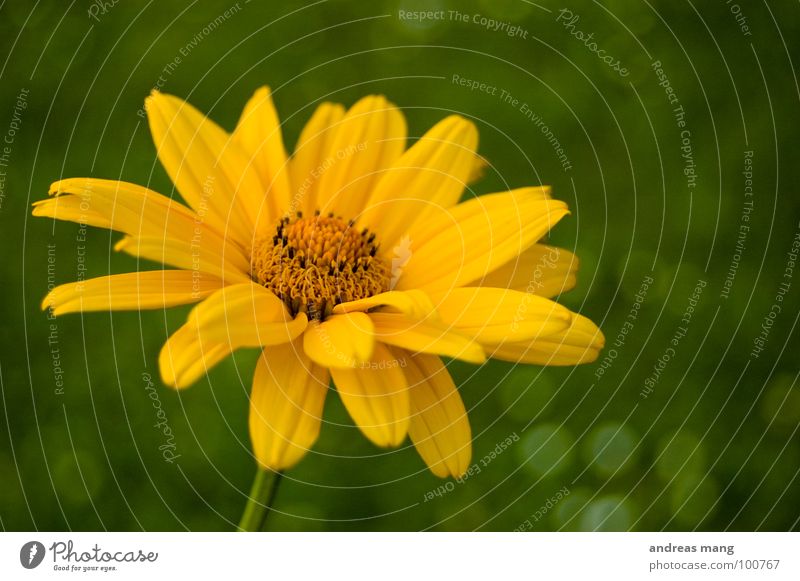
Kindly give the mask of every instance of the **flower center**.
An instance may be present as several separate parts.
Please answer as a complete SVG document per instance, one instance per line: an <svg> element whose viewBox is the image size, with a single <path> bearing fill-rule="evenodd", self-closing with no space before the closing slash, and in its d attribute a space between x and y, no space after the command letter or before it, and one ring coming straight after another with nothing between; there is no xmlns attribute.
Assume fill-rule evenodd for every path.
<svg viewBox="0 0 800 581"><path fill-rule="evenodd" d="M377 255L378 245L375 234L366 229L355 231L353 223L331 214L322 217L318 212L312 217L305 218L299 211L295 216L285 216L278 222L273 237L256 242L251 259L251 277L282 299L292 313L305 312L309 318L321 320L330 315L335 305L372 296L389 290L390 269L386 260Z"/></svg>

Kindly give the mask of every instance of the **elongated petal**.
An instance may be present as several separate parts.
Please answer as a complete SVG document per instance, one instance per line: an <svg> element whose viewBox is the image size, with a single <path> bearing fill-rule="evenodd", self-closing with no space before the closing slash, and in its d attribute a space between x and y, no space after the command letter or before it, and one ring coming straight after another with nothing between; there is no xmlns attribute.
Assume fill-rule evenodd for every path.
<svg viewBox="0 0 800 581"><path fill-rule="evenodd" d="M162 380L166 385L180 389L186 388L194 383L233 351L231 344L215 343L206 345L201 342L195 329L185 325L173 333L162 348L159 357L159 367Z"/></svg>
<svg viewBox="0 0 800 581"><path fill-rule="evenodd" d="M195 244L191 241L186 241L169 238L155 237L134 237L126 236L115 244L114 249L142 258L183 269L205 273L219 278L227 284L244 283L251 280L247 273L250 268L239 255L230 255L224 254L225 250L221 250L212 245Z"/></svg>
<svg viewBox="0 0 800 581"><path fill-rule="evenodd" d="M409 422L409 398L406 379L398 361L387 347L376 343L373 356L363 364L348 368L332 368L331 373L340 396L351 417L368 439L380 447L397 446L402 442L408 430Z"/></svg>
<svg viewBox="0 0 800 581"><path fill-rule="evenodd" d="M506 342L500 345L485 345L486 353L494 358L520 363L524 363L540 365L567 366L589 363L595 361L605 344L605 339L599 328L590 319L578 314L573 314L573 321L570 327L563 331L526 342Z"/></svg>
<svg viewBox="0 0 800 581"><path fill-rule="evenodd" d="M281 300L262 286L250 283L229 286L211 296L193 309L188 318L187 324L196 327L201 335L210 342L220 342L229 341L238 347L256 347L281 344L292 340L303 332L307 324L307 319L302 313L293 319Z"/></svg>
<svg viewBox="0 0 800 581"><path fill-rule="evenodd" d="M253 283L230 286L216 292L192 310L186 323L173 334L163 347L159 359L159 364L163 381L167 384L180 388L190 385L231 352L243 347L260 347L290 342L300 335L307 325L307 319L302 313L292 320L282 303L264 288Z"/></svg>
<svg viewBox="0 0 800 581"><path fill-rule="evenodd" d="M208 225L202 217L178 202L141 186L125 182L90 178L71 178L52 183L49 192L51 198L34 202L33 215L49 217L111 229L136 237L166 238L192 245L203 247L220 255L225 254L228 261L245 273L249 267L249 263L240 247L231 240L223 238L218 231Z"/></svg>
<svg viewBox="0 0 800 581"><path fill-rule="evenodd" d="M362 99L349 109L336 128L327 157L331 162L320 179L318 201L323 213L331 211L348 219L355 218L364 206L369 193L383 171L392 165L404 151L407 132L405 120L401 112L382 96L369 96Z"/></svg>
<svg viewBox="0 0 800 581"><path fill-rule="evenodd" d="M162 308L197 302L223 287L223 282L218 278L198 272L179 270L160 270L111 275L61 285L51 290L42 302L42 309L51 308L54 315L78 312L117 310L134 310Z"/></svg>
<svg viewBox="0 0 800 581"><path fill-rule="evenodd" d="M250 346L237 344L231 341L216 342L205 339L194 324L187 323L176 331L163 346L159 358L159 366L163 382L167 385L180 389L188 387L194 383L218 363L238 348ZM273 341L278 344L278 339L286 337L286 342L293 336L299 335L302 331L297 332L296 327L305 324L305 318L302 314L292 323L274 323ZM296 328L294 332L287 328L293 323Z"/></svg>
<svg viewBox="0 0 800 581"><path fill-rule="evenodd" d="M289 211L291 192L287 154L284 146L279 118L273 102L270 87L264 86L257 90L246 105L233 135L234 140L245 153L249 162L254 165L262 184L262 192L266 192L266 199L269 217L276 219L283 212ZM262 200L258 200L259 207Z"/></svg>
<svg viewBox="0 0 800 581"><path fill-rule="evenodd" d="M340 304L335 307L333 312L337 314L364 311L376 308L381 308L390 312L402 313L410 317L420 319L429 316L435 316L435 306L427 294L415 289L405 291L390 291L362 299Z"/></svg>
<svg viewBox="0 0 800 581"><path fill-rule="evenodd" d="M444 323L451 325L459 332L482 343L499 343L505 341L523 341L555 334L566 330L571 323L573 314L569 310L555 302L535 295L512 290L476 287L466 287L453 290L437 299L437 309Z"/></svg>
<svg viewBox="0 0 800 581"><path fill-rule="evenodd" d="M471 218L483 214L487 214L499 208L510 207L520 208L520 203L552 201L550 186L534 186L518 188L506 191L491 193L471 198L452 207L435 213L426 220L415 222L409 233L409 240L412 250L416 250L426 244L435 236L450 227L457 226L459 220ZM518 217L516 222L521 223Z"/></svg>
<svg viewBox="0 0 800 581"><path fill-rule="evenodd" d="M536 244L516 258L511 260L482 278L472 282L467 286L475 286L505 288L531 293L548 298L556 296L575 287L579 260L574 254L567 250L542 244Z"/></svg>
<svg viewBox="0 0 800 581"><path fill-rule="evenodd" d="M319 180L325 170L334 160L329 157L332 142L339 124L345 114L345 108L339 104L326 102L319 105L301 133L293 155L289 162L291 181L294 193L297 198L296 208L309 215L319 208L318 199L318 190Z"/></svg>
<svg viewBox="0 0 800 581"><path fill-rule="evenodd" d="M94 209L89 209L79 197L66 195L37 201L33 203L32 215L38 217L45 217L74 222L80 224L113 230L114 226L110 217Z"/></svg>
<svg viewBox="0 0 800 581"><path fill-rule="evenodd" d="M483 363L486 359L483 350L479 344L441 323L430 319L422 320L415 320L401 314L385 313L369 313L374 326L375 339L386 344L403 348L413 353L428 353L447 356L473 363Z"/></svg>
<svg viewBox="0 0 800 581"><path fill-rule="evenodd" d="M419 288L430 291L451 289L482 277L525 251L550 230L568 211L563 201L545 200L522 189L509 192L478 197L459 205L427 222L412 240L414 249L398 283L397 289Z"/></svg>
<svg viewBox="0 0 800 581"><path fill-rule="evenodd" d="M285 470L295 465L306 453L314 443L319 435L325 398L328 390L329 378L328 370L313 363L304 353L299 341L264 349L255 370L250 404L249 427L254 453L260 466L274 470Z"/></svg>
<svg viewBox="0 0 800 581"><path fill-rule="evenodd" d="M478 143L478 131L473 123L457 115L451 115L433 127L409 149L380 177L370 198L360 221L380 233L382 243L388 247L393 246L415 221L423 221L438 209L446 209L457 204L475 165L475 153Z"/></svg>
<svg viewBox="0 0 800 581"><path fill-rule="evenodd" d="M471 459L471 430L463 402L449 373L439 357L432 355L419 354L410 357L408 365L403 369L409 388L411 418L409 428L409 435L418 452L433 473L442 478L450 476L458 478L465 474L469 468Z"/></svg>
<svg viewBox="0 0 800 581"><path fill-rule="evenodd" d="M264 193L261 182L246 156L230 138L229 134L188 103L174 96L153 92L146 100L145 105L152 134L161 162L181 195L194 210L220 231L235 239L245 247L251 242L255 223L262 211Z"/></svg>
<svg viewBox="0 0 800 581"><path fill-rule="evenodd" d="M372 356L375 345L373 324L369 317L363 313L357 312L351 314L333 315L320 324L312 324L304 335L304 348L306 353L312 361L322 366L333 368L350 368L368 361Z"/></svg>

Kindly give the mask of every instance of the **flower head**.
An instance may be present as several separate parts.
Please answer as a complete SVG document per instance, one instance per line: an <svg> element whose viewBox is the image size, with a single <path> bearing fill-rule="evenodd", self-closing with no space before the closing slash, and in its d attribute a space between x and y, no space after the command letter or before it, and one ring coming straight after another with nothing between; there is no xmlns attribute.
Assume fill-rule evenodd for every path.
<svg viewBox="0 0 800 581"><path fill-rule="evenodd" d="M34 203L34 214L116 230L125 234L115 249L167 265L170 270L153 270L101 277L57 287L42 302L56 314L85 311L159 308L199 302L161 350L159 362L163 382L178 388L189 386L237 348L262 348L253 379L249 427L255 455L261 466L281 471L297 463L316 441L331 380L355 423L376 446L399 446L408 435L426 463L437 476L462 476L470 466L471 434L465 407L441 356L480 364L488 357L541 365L574 365L595 360L605 339L592 322L549 299L574 286L578 259L568 251L541 243L544 236L568 211L564 203L551 198L548 187L530 187L476 197L459 204L467 183L479 173L484 163L477 154L478 134L475 125L457 114L443 119L407 149L406 123L400 111L380 95L365 97L347 110L337 104L321 103L303 130L291 157L285 151L278 117L268 88L261 88L248 102L234 131L229 134L190 105L173 96L154 92L146 101L149 123L161 162L187 205L132 183L94 179L67 179L52 184L50 198Z"/></svg>

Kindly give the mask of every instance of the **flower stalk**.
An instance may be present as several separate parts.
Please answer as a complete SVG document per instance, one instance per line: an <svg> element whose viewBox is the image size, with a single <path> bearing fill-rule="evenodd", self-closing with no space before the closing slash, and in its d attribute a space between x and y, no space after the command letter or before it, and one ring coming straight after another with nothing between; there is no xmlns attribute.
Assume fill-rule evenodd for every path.
<svg viewBox="0 0 800 581"><path fill-rule="evenodd" d="M238 530L251 532L262 531L272 507L282 476L282 472L265 470L259 467L255 476L249 497L239 524Z"/></svg>

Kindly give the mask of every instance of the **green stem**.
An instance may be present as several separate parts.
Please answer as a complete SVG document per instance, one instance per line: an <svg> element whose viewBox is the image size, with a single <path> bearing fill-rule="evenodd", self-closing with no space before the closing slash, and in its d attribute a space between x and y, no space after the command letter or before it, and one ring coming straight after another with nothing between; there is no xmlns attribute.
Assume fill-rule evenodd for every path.
<svg viewBox="0 0 800 581"><path fill-rule="evenodd" d="M271 510L282 475L279 471L268 471L258 468L247 503L239 524L239 531L261 531Z"/></svg>

